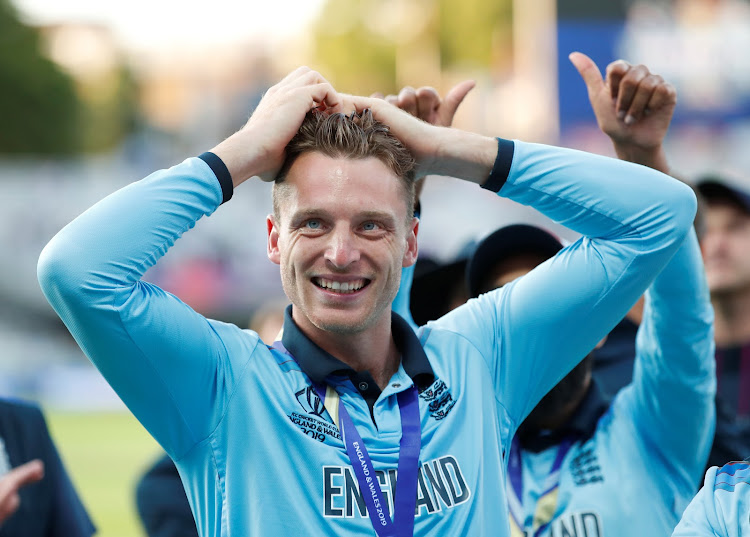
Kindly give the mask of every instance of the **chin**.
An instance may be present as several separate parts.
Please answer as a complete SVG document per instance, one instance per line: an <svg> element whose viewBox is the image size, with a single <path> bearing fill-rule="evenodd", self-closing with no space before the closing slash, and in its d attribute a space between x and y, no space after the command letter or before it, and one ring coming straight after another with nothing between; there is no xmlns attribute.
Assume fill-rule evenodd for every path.
<svg viewBox="0 0 750 537"><path fill-rule="evenodd" d="M344 335L348 335L360 333L368 327L367 323L362 321L358 322L350 318L348 319L316 319L314 323L317 328L326 332Z"/></svg>

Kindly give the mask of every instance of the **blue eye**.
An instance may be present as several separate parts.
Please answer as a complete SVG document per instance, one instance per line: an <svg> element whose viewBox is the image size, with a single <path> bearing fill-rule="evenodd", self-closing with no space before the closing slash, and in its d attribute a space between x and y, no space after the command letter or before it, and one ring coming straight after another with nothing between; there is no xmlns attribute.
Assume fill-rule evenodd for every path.
<svg viewBox="0 0 750 537"><path fill-rule="evenodd" d="M306 227L310 229L320 229L322 223L318 220L308 220L306 223Z"/></svg>
<svg viewBox="0 0 750 537"><path fill-rule="evenodd" d="M373 222L366 222L362 226L365 231L372 231L376 229L377 227L377 225Z"/></svg>

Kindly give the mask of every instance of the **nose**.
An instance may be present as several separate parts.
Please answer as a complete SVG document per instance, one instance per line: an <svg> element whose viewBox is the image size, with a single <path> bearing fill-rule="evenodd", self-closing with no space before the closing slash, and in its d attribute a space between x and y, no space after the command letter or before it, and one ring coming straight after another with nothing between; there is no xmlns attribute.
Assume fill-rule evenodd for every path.
<svg viewBox="0 0 750 537"><path fill-rule="evenodd" d="M325 255L325 260L338 269L346 268L360 259L360 253L356 238L348 226L341 225L335 228L329 235L329 241L326 248Z"/></svg>

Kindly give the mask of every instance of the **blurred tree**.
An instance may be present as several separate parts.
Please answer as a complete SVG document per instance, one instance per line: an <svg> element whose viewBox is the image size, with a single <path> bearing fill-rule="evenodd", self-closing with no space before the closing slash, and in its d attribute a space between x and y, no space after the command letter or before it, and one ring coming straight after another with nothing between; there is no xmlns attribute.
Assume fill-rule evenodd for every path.
<svg viewBox="0 0 750 537"><path fill-rule="evenodd" d="M0 153L13 154L29 153L52 154L69 154L77 151L80 147L78 132L79 120L79 102L72 79L41 52L39 31L21 23L17 12L8 0L0 0L0 120L2 124L0 131Z"/></svg>
<svg viewBox="0 0 750 537"><path fill-rule="evenodd" d="M439 0L439 35L442 67L447 69L461 67L493 69L510 67L512 56L512 0L463 0L459 2L451 0Z"/></svg>
<svg viewBox="0 0 750 537"><path fill-rule="evenodd" d="M314 39L316 67L326 74L336 86L353 93L368 93L376 89L389 94L398 90L398 79L399 71L399 61L406 65L404 55L424 53L426 62L430 62L433 49L438 55L439 68L443 70L462 69L478 69L493 70L509 68L512 55L512 0L390 0L327 0L314 27Z"/></svg>
<svg viewBox="0 0 750 537"><path fill-rule="evenodd" d="M388 37L376 32L368 22L370 16L378 16L378 6L390 3L373 0L328 0L321 12L322 14L314 26L316 63L319 69L332 79L336 86L350 93L366 94L378 88L385 92L395 91L396 67L395 56L396 44L392 36Z"/></svg>

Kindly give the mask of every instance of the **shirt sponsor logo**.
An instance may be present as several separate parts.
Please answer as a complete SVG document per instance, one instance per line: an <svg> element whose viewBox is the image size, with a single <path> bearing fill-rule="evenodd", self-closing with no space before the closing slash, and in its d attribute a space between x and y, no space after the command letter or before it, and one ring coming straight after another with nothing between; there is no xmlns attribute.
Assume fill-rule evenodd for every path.
<svg viewBox="0 0 750 537"><path fill-rule="evenodd" d="M419 469L415 515L431 514L446 509L453 508L469 500L471 494L457 460L452 456L445 456L422 464ZM335 518L351 518L356 516L364 518L369 516L362 492L358 485L356 476L351 466L323 466L324 492L324 516ZM397 472L394 468L387 471L376 471L376 477L382 491L384 500L388 505L390 513L393 513L393 495L396 489Z"/></svg>

